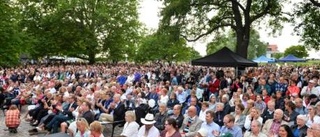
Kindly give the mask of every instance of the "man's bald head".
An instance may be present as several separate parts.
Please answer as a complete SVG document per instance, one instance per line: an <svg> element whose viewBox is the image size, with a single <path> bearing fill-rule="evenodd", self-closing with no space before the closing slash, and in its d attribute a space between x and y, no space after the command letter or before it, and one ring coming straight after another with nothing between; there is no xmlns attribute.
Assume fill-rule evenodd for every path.
<svg viewBox="0 0 320 137"><path fill-rule="evenodd" d="M188 109L188 116L193 117L197 114L197 108L194 106L190 106Z"/></svg>

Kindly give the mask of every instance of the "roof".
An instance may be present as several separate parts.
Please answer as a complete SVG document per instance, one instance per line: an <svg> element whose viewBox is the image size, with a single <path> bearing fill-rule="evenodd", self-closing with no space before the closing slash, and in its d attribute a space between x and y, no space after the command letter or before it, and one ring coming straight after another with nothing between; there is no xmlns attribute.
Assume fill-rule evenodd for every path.
<svg viewBox="0 0 320 137"><path fill-rule="evenodd" d="M304 62L307 60L299 58L291 54L289 54L289 55L278 60L280 62Z"/></svg>
<svg viewBox="0 0 320 137"><path fill-rule="evenodd" d="M212 66L219 67L248 67L253 66L257 67L258 65L257 63L250 60L244 58L230 50L229 48L225 47L223 48L215 53L214 53L198 59L192 60L192 65Z"/></svg>

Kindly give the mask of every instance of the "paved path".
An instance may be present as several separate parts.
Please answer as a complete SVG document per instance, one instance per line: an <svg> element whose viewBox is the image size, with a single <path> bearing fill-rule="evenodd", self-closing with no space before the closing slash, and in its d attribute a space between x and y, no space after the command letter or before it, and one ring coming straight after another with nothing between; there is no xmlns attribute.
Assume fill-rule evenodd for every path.
<svg viewBox="0 0 320 137"><path fill-rule="evenodd" d="M1 109L0 111L0 137L30 137L28 130L29 130L35 127L30 126L28 122L24 121L24 119L21 119L21 121L20 125L18 129L18 133L9 133L9 131L6 131L5 120L4 115ZM104 133L105 137L110 137L111 135L111 126L109 125L108 124L104 130ZM116 127L114 137L118 136L122 132L122 128L118 127ZM21 117L23 117L26 113L26 106L24 106L23 108L22 106ZM45 135L33 135L35 136L30 136L33 137L42 137Z"/></svg>

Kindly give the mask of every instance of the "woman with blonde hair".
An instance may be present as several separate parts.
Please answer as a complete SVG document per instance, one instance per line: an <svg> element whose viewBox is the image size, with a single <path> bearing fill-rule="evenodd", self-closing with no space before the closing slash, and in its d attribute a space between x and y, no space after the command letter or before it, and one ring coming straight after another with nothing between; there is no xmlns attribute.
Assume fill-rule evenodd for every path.
<svg viewBox="0 0 320 137"><path fill-rule="evenodd" d="M260 112L259 108L255 107L254 107L252 108L251 109L250 114L246 116L245 123L244 122L244 127L247 131L250 130L252 121L255 120L259 121L261 124L263 121L263 120L261 116L260 115L261 112Z"/></svg>
<svg viewBox="0 0 320 137"><path fill-rule="evenodd" d="M75 135L75 137L89 137L90 135L89 127L88 123L85 118L80 118L76 121L77 131Z"/></svg>
<svg viewBox="0 0 320 137"><path fill-rule="evenodd" d="M125 118L126 122L123 129L122 133L119 135L122 137L137 137L138 132L139 128L139 124L135 121L136 119L135 112L133 111L127 111L125 114Z"/></svg>
<svg viewBox="0 0 320 137"><path fill-rule="evenodd" d="M250 99L250 100L247 101L247 105L244 111L243 112L244 115L249 115L251 111L251 110L254 106L254 101ZM245 106L245 105L244 104L244 106Z"/></svg>

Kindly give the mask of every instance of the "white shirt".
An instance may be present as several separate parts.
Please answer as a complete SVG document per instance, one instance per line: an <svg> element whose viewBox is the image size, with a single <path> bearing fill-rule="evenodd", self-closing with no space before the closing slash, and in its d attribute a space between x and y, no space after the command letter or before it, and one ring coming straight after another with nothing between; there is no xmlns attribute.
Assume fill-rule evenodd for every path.
<svg viewBox="0 0 320 137"><path fill-rule="evenodd" d="M316 115L314 116L313 121L313 123L309 115L306 115L306 116L308 119L306 123L307 128L308 127L312 127L310 126L314 123L320 124L320 117Z"/></svg>
<svg viewBox="0 0 320 137"><path fill-rule="evenodd" d="M301 93L301 96L309 95L314 94L317 96L319 96L319 92L317 88L316 87L312 87L312 88L311 90L308 86L304 86L302 89L300 95Z"/></svg>
<svg viewBox="0 0 320 137"><path fill-rule="evenodd" d="M207 121L205 120L206 114L206 112L209 110L207 109L203 111L201 110L199 114L199 119L203 121Z"/></svg>
<svg viewBox="0 0 320 137"><path fill-rule="evenodd" d="M159 103L163 104L167 104L167 103L169 99L169 98L166 94L165 96L161 95L160 98Z"/></svg>
<svg viewBox="0 0 320 137"><path fill-rule="evenodd" d="M122 133L120 134L121 136L132 137L139 137L137 136L138 134L139 124L138 124L134 121L129 123L127 122L125 123Z"/></svg>
<svg viewBox="0 0 320 137"><path fill-rule="evenodd" d="M245 129L249 130L251 127L251 125L252 119L250 115L247 115L245 121L244 125ZM260 117L256 120L259 121L261 124L263 121L263 119L259 116Z"/></svg>
<svg viewBox="0 0 320 137"><path fill-rule="evenodd" d="M139 129L138 133L138 137L159 137L160 135L160 133L158 129L154 126L152 126L149 130L148 134L146 136L145 133L145 125L144 125Z"/></svg>
<svg viewBox="0 0 320 137"><path fill-rule="evenodd" d="M57 92L55 88L50 88L50 91L48 91L52 94L55 94Z"/></svg>

